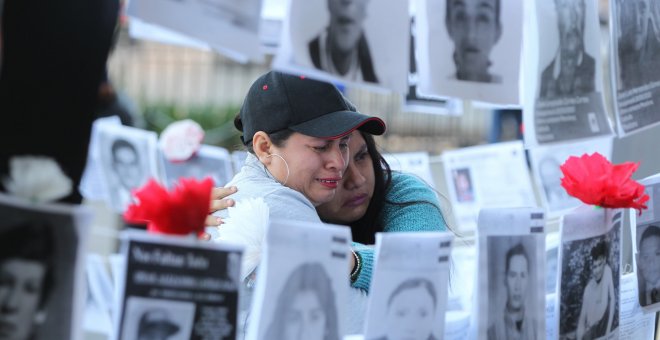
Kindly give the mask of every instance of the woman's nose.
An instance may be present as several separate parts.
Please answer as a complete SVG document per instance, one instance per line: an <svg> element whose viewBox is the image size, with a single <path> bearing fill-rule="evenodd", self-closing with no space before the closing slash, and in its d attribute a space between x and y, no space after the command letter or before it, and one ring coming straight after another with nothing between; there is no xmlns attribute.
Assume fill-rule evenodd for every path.
<svg viewBox="0 0 660 340"><path fill-rule="evenodd" d="M351 162L348 166L345 175L342 180L344 182L344 186L348 189L353 189L357 188L361 186L366 182L366 178L362 174L357 167L355 163Z"/></svg>

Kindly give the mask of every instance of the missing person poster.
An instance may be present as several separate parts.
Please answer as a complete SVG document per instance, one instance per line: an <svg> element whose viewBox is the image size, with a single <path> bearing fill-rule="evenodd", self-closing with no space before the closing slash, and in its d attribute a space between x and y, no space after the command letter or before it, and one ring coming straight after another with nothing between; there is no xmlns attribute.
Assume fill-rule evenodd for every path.
<svg viewBox="0 0 660 340"><path fill-rule="evenodd" d="M477 304L477 326L478 338L503 340L512 339L543 339L545 332L545 258L545 238L544 229L545 221L543 211L538 208L504 208L502 209L482 209L479 215L477 234L478 261L476 298Z"/></svg>
<svg viewBox="0 0 660 340"><path fill-rule="evenodd" d="M348 227L281 220L271 222L266 235L266 241L261 262L257 270L256 283L250 318L248 322L246 339L251 340L292 339L318 340L331 339L342 339L346 332L349 309L349 282L351 233Z"/></svg>
<svg viewBox="0 0 660 340"><path fill-rule="evenodd" d="M442 157L449 197L451 201L457 223L460 231L475 231L479 210L483 208L500 207L516 207L534 205L536 201L525 159L525 153L521 141L508 142L471 147L443 152Z"/></svg>
<svg viewBox="0 0 660 340"><path fill-rule="evenodd" d="M657 108L657 104L660 100L660 44L658 24L660 13L657 1L653 0L625 0L623 1L610 1L610 19L609 24L610 30L612 78L612 87L614 94L614 107L616 115L619 136L623 136L657 125L660 121L660 112Z"/></svg>
<svg viewBox="0 0 660 340"><path fill-rule="evenodd" d="M120 308L116 320L115 339L164 339L173 340L196 339L236 339L239 282L242 248L237 245L202 242L189 238L132 232L124 234L123 253L126 259L120 297Z"/></svg>
<svg viewBox="0 0 660 340"><path fill-rule="evenodd" d="M534 145L552 143L583 139L612 134L612 129L604 107L600 53L600 33L597 14L597 0L563 0L553 1L537 0L535 4L539 39L542 43L538 44L538 65L533 110L526 110L530 119L525 119L526 123L526 145Z"/></svg>
<svg viewBox="0 0 660 340"><path fill-rule="evenodd" d="M660 176L656 175L640 181L645 187L645 192L649 195L650 199L647 203L648 209L642 211L641 215L637 215L637 211L630 209L631 221L636 221L632 226L633 246L635 270L637 275L639 298L639 304L648 312L656 312L660 310Z"/></svg>
<svg viewBox="0 0 660 340"><path fill-rule="evenodd" d="M623 211L618 209L604 209L583 205L564 216L560 228L560 238L558 296L557 308L558 332L560 338L597 339L606 337L617 339L619 332L620 287L621 255L621 230Z"/></svg>
<svg viewBox="0 0 660 340"><path fill-rule="evenodd" d="M450 256L454 234L447 232L423 232L415 233L401 232L399 233L377 233L376 238L375 263L369 297L369 303L366 321L365 339L442 339L444 334L445 313L447 304L447 288L449 276Z"/></svg>
<svg viewBox="0 0 660 340"><path fill-rule="evenodd" d="M62 339L81 339L82 319L85 302L85 247L87 232L92 215L85 207L60 204L38 204L0 193L0 339L24 339L39 340Z"/></svg>

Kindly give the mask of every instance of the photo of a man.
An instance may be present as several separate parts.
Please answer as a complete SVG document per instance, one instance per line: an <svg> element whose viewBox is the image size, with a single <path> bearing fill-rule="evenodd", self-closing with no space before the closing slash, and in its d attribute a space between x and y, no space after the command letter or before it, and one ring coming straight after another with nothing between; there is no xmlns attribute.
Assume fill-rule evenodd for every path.
<svg viewBox="0 0 660 340"><path fill-rule="evenodd" d="M641 237L639 237L637 259L636 257L639 291L639 301L641 306L647 306L660 302L660 227L656 225L650 225L645 227L638 227L638 232L641 232Z"/></svg>
<svg viewBox="0 0 660 340"><path fill-rule="evenodd" d="M654 7L658 6L654 0L653 4L648 0L620 0L619 5L620 13L619 17L620 31L618 42L619 67L622 89L629 89L640 86L658 79L660 74L657 67L660 66L660 45L654 23L653 13Z"/></svg>
<svg viewBox="0 0 660 340"><path fill-rule="evenodd" d="M554 0L557 17L557 23L559 35L559 47L553 60L544 69L541 75L539 99L551 99L585 95L595 91L595 59L586 52L584 40L585 24L585 0Z"/></svg>
<svg viewBox="0 0 660 340"><path fill-rule="evenodd" d="M456 68L455 79L467 81L490 83L502 83L501 76L490 73L489 69L491 65L490 56L491 51L502 35L502 26L500 20L500 0L446 0L446 16L445 21L448 33L454 44L453 58Z"/></svg>
<svg viewBox="0 0 660 340"><path fill-rule="evenodd" d="M504 284L506 292L506 300L502 314L497 314L492 318L492 322L488 329L488 340L495 340L520 339L536 339L537 329L537 325L534 319L531 311L526 311L526 306L528 302L528 291L533 280L530 276L530 259L527 251L522 243L518 243L506 252L504 272Z"/></svg>
<svg viewBox="0 0 660 340"><path fill-rule="evenodd" d="M309 54L315 68L343 77L348 80L378 83L378 78L375 72L369 47L364 30L363 24L367 16L367 6L370 0L327 0L327 6L330 17L327 27L318 35L308 43Z"/></svg>

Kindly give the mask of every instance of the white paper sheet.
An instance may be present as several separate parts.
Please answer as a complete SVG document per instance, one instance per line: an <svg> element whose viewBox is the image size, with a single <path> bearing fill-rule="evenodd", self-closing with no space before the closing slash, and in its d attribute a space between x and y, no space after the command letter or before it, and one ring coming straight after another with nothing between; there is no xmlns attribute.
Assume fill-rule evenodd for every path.
<svg viewBox="0 0 660 340"><path fill-rule="evenodd" d="M407 153L403 153L383 154L383 156L390 166L391 170L394 170L414 174L423 180L434 189L435 185L429 162L429 156L427 152L409 152Z"/></svg>
<svg viewBox="0 0 660 340"><path fill-rule="evenodd" d="M245 0L241 1L221 0L188 0L184 1L172 0L156 1L142 0L130 0L128 14L144 21L174 30L186 36L202 41L218 51L240 62L254 61L260 63L263 59L260 49L259 26L262 0Z"/></svg>
<svg viewBox="0 0 660 340"><path fill-rule="evenodd" d="M637 211L631 210L632 231L634 262L635 271L637 275L638 291L643 293L638 295L638 303L644 308L646 312L656 312L660 310L660 255L660 211L660 177L656 176L652 176L639 182L645 186L645 193L649 195L650 199L646 204L649 208L643 211L641 215L637 215Z"/></svg>
<svg viewBox="0 0 660 340"><path fill-rule="evenodd" d="M79 191L84 198L90 200L107 200L108 197L101 172L102 164L100 158L98 141L99 137L98 126L105 124L120 126L121 122L118 116L111 116L97 119L93 122L92 127L87 159L85 169L79 185Z"/></svg>
<svg viewBox="0 0 660 340"><path fill-rule="evenodd" d="M442 156L449 197L451 201L458 226L460 231L471 231L475 229L478 213L481 208L498 207L535 206L536 202L527 167L522 142L518 141L471 147L444 152Z"/></svg>
<svg viewBox="0 0 660 340"><path fill-rule="evenodd" d="M131 17L129 20L129 35L134 38L153 41L166 44L190 47L202 50L210 50L209 44L186 35L159 25L148 23L137 17Z"/></svg>
<svg viewBox="0 0 660 340"><path fill-rule="evenodd" d="M620 331L620 340L650 340L654 339L656 313L647 313L639 306L636 274L632 273L621 276L620 305L620 320L621 324Z"/></svg>
<svg viewBox="0 0 660 340"><path fill-rule="evenodd" d="M537 78L529 87L537 90L524 94L531 99L525 99L525 144L530 147L540 144L554 143L614 134L604 107L602 80L600 43L601 39L598 20L596 0L571 0L560 3L560 11L556 7L557 1L536 0L535 3L539 45L537 70L528 70L537 74Z"/></svg>
<svg viewBox="0 0 660 340"><path fill-rule="evenodd" d="M117 126L104 124L98 126L98 153L101 164L101 173L110 204L116 212L123 212L132 200L130 191L139 188L151 178L158 180L157 151L156 147L157 141L156 133L136 128L124 126Z"/></svg>
<svg viewBox="0 0 660 340"><path fill-rule="evenodd" d="M240 270L242 247L237 245L203 242L191 237L149 234L142 232L124 232L123 236L122 250L126 263L121 282L120 305L114 321L115 328L114 339L138 339L143 337L166 336L168 340L217 337L231 339L237 336L238 293L240 282Z"/></svg>
<svg viewBox="0 0 660 340"><path fill-rule="evenodd" d="M610 18L609 22L610 32L610 49L612 77L612 87L614 94L614 107L617 120L618 134L622 136L644 130L660 123L660 113L657 109L657 103L660 99L660 60L658 56L660 52L660 43L656 30L658 10L656 1L650 0L627 0L625 1L610 1Z"/></svg>
<svg viewBox="0 0 660 340"><path fill-rule="evenodd" d="M579 157L586 153L587 154L598 152L606 158L611 160L613 141L611 137L600 138L568 143L540 146L529 149L533 177L546 210L551 217L557 217L579 206L582 203L577 199L569 195L561 185L561 179L563 175L559 167L571 156Z"/></svg>
<svg viewBox="0 0 660 340"><path fill-rule="evenodd" d="M85 277L85 254L92 213L88 208L78 205L50 204L38 204L0 193L0 271L2 275L2 282L0 292L0 322L2 326L1 337L5 339L17 339L27 337L36 340L59 339L82 339L83 312L86 300Z"/></svg>
<svg viewBox="0 0 660 340"><path fill-rule="evenodd" d="M542 210L538 208L494 208L480 210L477 232L478 266L477 276L478 288L476 292L477 314L473 313L477 319L477 335L479 339L493 339L504 340L513 338L536 339L542 338L545 330L545 239L544 228L545 220ZM520 322L520 327L514 326Z"/></svg>
<svg viewBox="0 0 660 340"><path fill-rule="evenodd" d="M383 0L375 1L361 0L348 2L332 0L291 0L280 47L273 63L273 68L290 73L297 73L332 82L375 88L387 88L399 93L406 93L407 87L409 40L408 1L404 0ZM349 60L345 63L336 63L332 61L344 49ZM327 26L332 27L338 46L333 48L335 39L328 39ZM331 57L330 49L337 52Z"/></svg>
<svg viewBox="0 0 660 340"><path fill-rule="evenodd" d="M623 214L623 210L603 209L583 205L564 216L560 229L561 237L559 261L560 265L559 295L557 307L559 337L595 338L606 336L617 338L619 334L619 305L621 249L621 227Z"/></svg>
<svg viewBox="0 0 660 340"><path fill-rule="evenodd" d="M286 339L290 334L302 334L302 338L310 340L335 339L346 335L345 325L348 312L349 269L351 236L348 227L287 221L271 221L266 237L266 245L257 272L256 283L246 335L246 340ZM315 327L323 320L325 327Z"/></svg>
<svg viewBox="0 0 660 340"><path fill-rule="evenodd" d="M550 340L557 339L557 330L556 307L556 303L557 295L554 293L546 295L545 315L546 319L546 339Z"/></svg>
<svg viewBox="0 0 660 340"><path fill-rule="evenodd" d="M372 284L370 290L365 335L365 339L403 339L407 338L424 339L443 338L447 295L447 286L453 237L452 232L419 233L377 233L376 238L375 263L372 273Z"/></svg>
<svg viewBox="0 0 660 340"><path fill-rule="evenodd" d="M159 148L159 156L162 172L161 176L164 180L168 187L173 188L175 184L182 177L189 178L202 179L209 176L213 179L215 187L222 187L233 177L234 173L231 157L228 151L224 148L208 145L202 145L198 152L189 159L184 162L171 162L166 159L162 151Z"/></svg>
<svg viewBox="0 0 660 340"><path fill-rule="evenodd" d="M469 0L460 2L444 0L418 0L417 32L419 71L420 77L419 92L423 94L446 96L502 104L519 104L519 84L523 12L523 1L517 0L500 1L496 7L494 1ZM445 15L448 4L463 4L462 8Z"/></svg>

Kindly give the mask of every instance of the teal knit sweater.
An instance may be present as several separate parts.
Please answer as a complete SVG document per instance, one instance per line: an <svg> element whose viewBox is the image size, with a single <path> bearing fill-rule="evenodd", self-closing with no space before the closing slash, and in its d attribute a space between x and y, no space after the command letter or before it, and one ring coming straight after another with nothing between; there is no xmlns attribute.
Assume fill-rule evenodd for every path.
<svg viewBox="0 0 660 340"><path fill-rule="evenodd" d="M393 172L391 186L386 195L386 201L401 203L417 201L430 202L436 206L426 203L419 203L403 206L385 203L379 219L385 232L443 231L447 230L446 222L440 210L440 204L435 191L420 179L410 174ZM362 289L368 292L371 279L374 255L373 247L354 242L352 247L362 257L362 267L358 278L351 286Z"/></svg>

